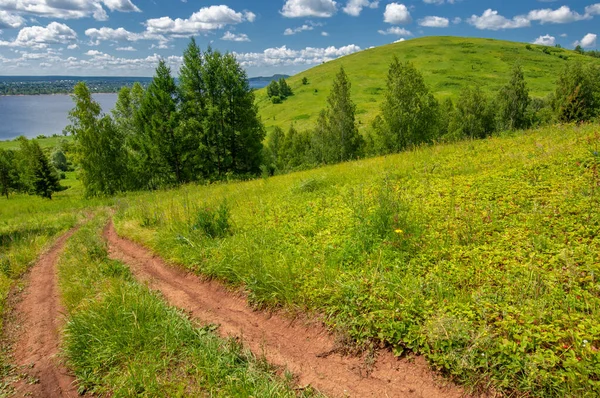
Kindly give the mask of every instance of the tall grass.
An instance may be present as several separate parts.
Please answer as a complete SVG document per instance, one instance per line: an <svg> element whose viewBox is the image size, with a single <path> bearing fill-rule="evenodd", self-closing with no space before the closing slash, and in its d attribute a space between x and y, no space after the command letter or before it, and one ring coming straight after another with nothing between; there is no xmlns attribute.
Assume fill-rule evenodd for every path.
<svg viewBox="0 0 600 398"><path fill-rule="evenodd" d="M213 325L196 326L181 312L167 305L161 297L134 281L128 268L121 263L108 259L106 245L100 235L107 217L97 217L70 240L59 267L60 287L69 314L65 332L64 354L67 364L76 374L81 390L103 395L122 396L160 396L275 397L296 396L290 380L276 376L266 362L253 356L234 339L220 339L213 331L218 327ZM301 396L315 395L310 391L304 391Z"/></svg>
<svg viewBox="0 0 600 398"><path fill-rule="evenodd" d="M598 125L552 127L477 141L427 147L398 155L366 160L252 182L183 187L179 190L142 195L123 204L116 216L117 231L146 245L169 260L183 264L191 270L236 285L244 285L254 305L320 313L329 325L367 347L384 343L398 354L413 351L426 356L432 365L458 381L474 387L491 386L499 391L537 396L597 396L600 392L600 301L600 222L597 163ZM229 206L229 233L214 238L193 227L202 209L216 209L224 200Z"/></svg>

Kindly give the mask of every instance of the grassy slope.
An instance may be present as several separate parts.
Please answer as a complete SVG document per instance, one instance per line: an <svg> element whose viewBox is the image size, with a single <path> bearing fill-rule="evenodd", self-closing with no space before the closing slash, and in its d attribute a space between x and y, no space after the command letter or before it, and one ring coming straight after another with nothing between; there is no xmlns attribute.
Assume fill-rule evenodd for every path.
<svg viewBox="0 0 600 398"><path fill-rule="evenodd" d="M600 328L595 320L600 319L600 217L597 211L600 197L598 124L581 127L560 126L479 141L429 147L402 154L354 162L257 181L197 187L187 186L175 191L146 194L131 199L117 214L118 231L151 247L166 258L186 265L189 269L245 287L253 303L321 313L330 325L362 343L380 339L399 353L406 349L422 353L435 365L467 384L491 385L500 390L525 392L534 396L597 396L600 392ZM231 208L233 233L222 239L209 239L197 228L199 209L214 209L225 200Z"/></svg>
<svg viewBox="0 0 600 398"><path fill-rule="evenodd" d="M61 140L65 139L69 142L72 138L69 136L66 137L62 136L56 137L49 137L40 139L36 139L42 148L53 148L59 145ZM15 140L5 140L0 142L0 149L5 149L5 150L9 149L13 150L15 149L19 149L19 143Z"/></svg>
<svg viewBox="0 0 600 398"><path fill-rule="evenodd" d="M550 48L553 54L549 55L542 52L543 46L532 46L534 51L526 50L526 44L489 39L452 37L425 37L366 50L315 67L288 79L295 95L279 105L273 105L267 97L265 88L257 92L257 102L263 121L268 128L277 125L287 130L292 121L301 129L312 127L320 110L324 108L334 76L343 64L353 85L352 98L357 105L358 120L365 128L378 113L389 65L394 54L402 61L410 59L422 73L427 83L438 98L456 95L465 85L478 86L489 92L496 92L506 81L515 62L521 62L532 96L542 97L553 91L556 78L566 62L577 60L600 63L600 61L568 50ZM306 76L310 85L304 86L300 83ZM559 53L569 57L568 61L558 58Z"/></svg>

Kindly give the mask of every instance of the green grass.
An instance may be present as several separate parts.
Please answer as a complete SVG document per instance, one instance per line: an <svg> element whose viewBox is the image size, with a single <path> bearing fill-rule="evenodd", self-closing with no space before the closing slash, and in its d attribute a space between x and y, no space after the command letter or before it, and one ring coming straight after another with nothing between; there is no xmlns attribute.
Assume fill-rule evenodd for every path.
<svg viewBox="0 0 600 398"><path fill-rule="evenodd" d="M420 148L409 152L249 182L186 187L173 191L144 194L121 204L116 217L117 231L148 246L168 260L180 263L195 272L245 287L254 305L320 314L329 326L367 347L382 342L399 354L410 350L424 355L434 367L466 386L491 387L499 391L537 397L591 397L600 395L600 251L600 156L599 125L561 126L508 134L484 140ZM218 208L227 208L227 227L220 236L210 237L198 220L218 220Z"/></svg>
<svg viewBox="0 0 600 398"><path fill-rule="evenodd" d="M67 364L75 373L82 391L118 397L133 396L146 397L208 396L223 397L288 397L317 395L307 390L297 395L293 389L292 379L276 376L265 361L254 357L233 339L222 340L214 333L215 325L196 326L181 312L168 306L161 297L134 281L128 268L119 262L108 259L106 244L100 235L107 216L100 216L84 227L68 242L66 250L59 263L60 288L69 314L65 332L64 355Z"/></svg>
<svg viewBox="0 0 600 398"><path fill-rule="evenodd" d="M296 95L275 106L267 97L265 88L257 92L257 102L263 122L267 128L278 126L287 130L293 121L299 129L313 128L320 110L324 108L334 78L340 67L344 67L352 83L352 97L357 106L357 119L362 130L370 125L377 114L384 94L388 69L394 54L402 61L408 60L414 63L437 98L456 97L462 88L469 86L478 86L487 92L494 93L508 81L514 62L521 62L532 97L543 97L554 91L554 85L559 73L567 62L580 61L585 63L592 62L600 64L600 60L564 49L550 48L551 54L542 53L543 46L531 45L532 50L525 49L527 44L480 38L446 37L425 37L365 50L315 67L292 77L287 80ZM301 85L304 77L310 82L307 86ZM559 55L567 56L568 60L560 59Z"/></svg>
<svg viewBox="0 0 600 398"><path fill-rule="evenodd" d="M49 137L38 139L37 140L40 145L43 149L49 148L53 148L59 145L61 141L66 139L68 141L72 140L71 136L57 136L53 137ZM12 150L19 149L19 144L17 140L4 140L0 142L0 149L8 149Z"/></svg>

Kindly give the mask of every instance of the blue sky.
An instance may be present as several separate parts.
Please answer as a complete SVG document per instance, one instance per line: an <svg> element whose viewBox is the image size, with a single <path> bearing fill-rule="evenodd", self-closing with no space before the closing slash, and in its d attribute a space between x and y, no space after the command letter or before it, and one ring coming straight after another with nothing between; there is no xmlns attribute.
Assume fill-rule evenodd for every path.
<svg viewBox="0 0 600 398"><path fill-rule="evenodd" d="M181 56L190 36L194 36L203 48L209 45L223 51L234 52L250 76L269 75L276 73L294 74L320 63L364 49L396 41L435 35L450 35L494 38L574 48L577 43L588 49L598 49L600 29L600 4L593 1L533 0L510 1L442 0L384 1L362 0L217 0L0 0L0 75L56 75L151 76L159 58L165 58L176 72L181 62Z"/></svg>

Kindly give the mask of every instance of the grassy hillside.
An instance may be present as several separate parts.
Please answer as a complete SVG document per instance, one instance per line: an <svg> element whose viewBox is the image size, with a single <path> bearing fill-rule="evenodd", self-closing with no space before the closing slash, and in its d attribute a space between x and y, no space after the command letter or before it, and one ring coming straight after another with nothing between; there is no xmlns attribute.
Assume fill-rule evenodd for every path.
<svg viewBox="0 0 600 398"><path fill-rule="evenodd" d="M60 144L63 139L68 141L72 140L72 136L56 136L54 137L49 137L37 139L38 142L43 149L48 148L54 148ZM16 139L14 140L8 140L0 141L0 149L10 150L19 149L19 144Z"/></svg>
<svg viewBox="0 0 600 398"><path fill-rule="evenodd" d="M190 270L245 287L254 304L321 313L330 326L365 344L379 339L399 353L410 349L425 355L431 363L464 383L488 386L507 392L515 390L533 397L596 396L600 395L600 279L600 228L599 125L577 127L559 126L483 140L423 148L402 154L359 161L251 182L184 187L175 191L142 194L127 201L116 214L119 232L149 246L164 257L187 266Z"/></svg>
<svg viewBox="0 0 600 398"><path fill-rule="evenodd" d="M523 67L532 96L542 97L554 90L554 84L565 63L577 60L584 62L596 62L600 64L599 60L564 49L548 48L551 54L546 54L542 50L548 47L531 45L531 51L526 48L527 44L490 39L451 37L425 37L365 50L318 66L292 77L288 81L296 94L281 104L273 105L268 98L264 89L257 92L257 101L263 121L267 127L278 126L287 129L292 121L301 129L312 127L320 110L324 108L331 84L339 68L343 65L353 84L353 98L357 106L358 120L363 128L369 124L377 114L385 85L389 64L395 54L401 61L408 60L414 63L424 76L427 83L438 98L456 96L465 85L478 86L487 91L495 92L507 81L511 68L518 60ZM301 82L305 76L310 83L304 87ZM561 56L569 58L564 60Z"/></svg>

